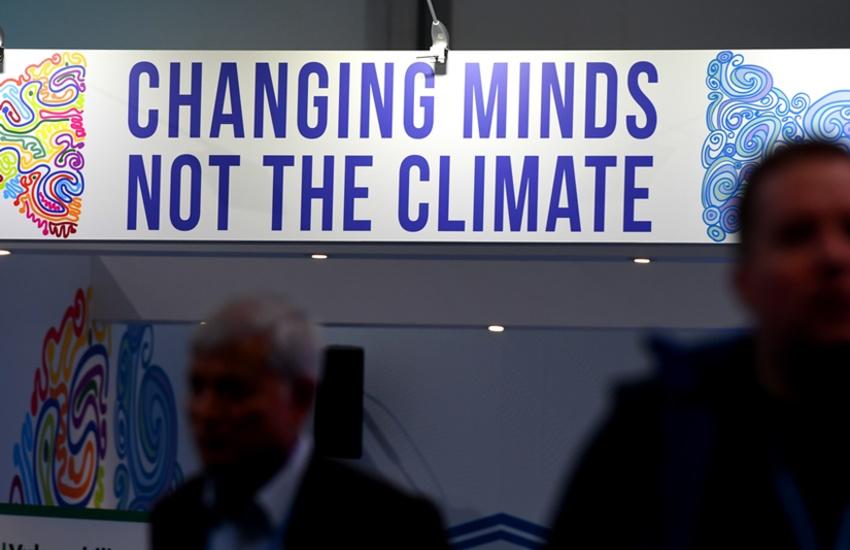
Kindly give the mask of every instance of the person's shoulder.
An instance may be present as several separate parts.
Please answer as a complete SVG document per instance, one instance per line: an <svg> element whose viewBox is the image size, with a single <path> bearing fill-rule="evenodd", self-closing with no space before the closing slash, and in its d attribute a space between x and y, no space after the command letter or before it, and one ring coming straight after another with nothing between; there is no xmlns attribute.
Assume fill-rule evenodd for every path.
<svg viewBox="0 0 850 550"><path fill-rule="evenodd" d="M696 394L714 391L720 386L739 385L747 382L752 370L752 339L748 334L736 333L719 339L696 343L682 343L675 340L656 336L648 339L648 350L652 358L653 368L649 373L639 378L623 382L616 388L618 399L625 402L639 402L648 399L654 400L660 397L691 396Z"/></svg>
<svg viewBox="0 0 850 550"><path fill-rule="evenodd" d="M201 507L204 484L204 479L201 477L195 477L178 486L174 491L166 495L157 502L151 511L151 523L156 523L166 518L175 517L176 513L184 514Z"/></svg>
<svg viewBox="0 0 850 550"><path fill-rule="evenodd" d="M402 547L412 549L447 549L442 518L437 508L426 498L408 493L383 480L345 464L330 459L312 458L294 506L292 518L292 547L302 540L323 541L326 547L343 547L341 537L345 537L345 546L363 546L375 548Z"/></svg>
<svg viewBox="0 0 850 550"><path fill-rule="evenodd" d="M202 502L204 482L202 478L194 478L179 486L171 493L159 500L151 511L149 519L150 541L150 548L157 550L161 549L168 550L179 548L189 549L202 547L204 538L203 529L204 508Z"/></svg>
<svg viewBox="0 0 850 550"><path fill-rule="evenodd" d="M399 520L439 524L443 522L435 505L427 498L421 495L410 493L384 480L364 471L334 460L314 457L308 470L302 487L310 494L305 496L312 502L320 501L326 509L332 502L335 509L345 510L356 515L361 511L374 517L395 518Z"/></svg>
<svg viewBox="0 0 850 550"><path fill-rule="evenodd" d="M560 508L554 519L551 548L573 547L596 548L636 547L637 531L648 537L645 547L658 547L656 534L651 530L660 523L661 506L659 500L663 487L684 488L702 475L703 460L712 444L715 405L726 398L730 387L744 387L741 365L749 361L748 338L735 336L696 345L658 338L649 340L649 349L654 365L650 371L617 385L612 406L601 426L589 441L569 480ZM607 528L612 522L621 525L633 525L634 529L611 530ZM680 482L678 475L683 472L687 474L685 482ZM670 451L675 450L675 460L670 462ZM660 464L675 464L661 469Z"/></svg>
<svg viewBox="0 0 850 550"><path fill-rule="evenodd" d="M683 344L670 339L652 338L648 340L648 350L652 359L652 368L634 377L616 382L613 387L612 404L606 423L610 431L623 434L630 439L633 433L660 429L659 419L684 407L707 406L709 411L717 402L722 402L736 392L745 392L752 384L753 369L751 358L751 339L746 335L733 335L721 339L693 344Z"/></svg>
<svg viewBox="0 0 850 550"><path fill-rule="evenodd" d="M337 494L341 497L345 494L385 504L390 506L408 504L418 502L427 502L424 498L408 493L390 483L364 471L335 460L324 458L313 458L307 473L308 478L312 484L320 486Z"/></svg>

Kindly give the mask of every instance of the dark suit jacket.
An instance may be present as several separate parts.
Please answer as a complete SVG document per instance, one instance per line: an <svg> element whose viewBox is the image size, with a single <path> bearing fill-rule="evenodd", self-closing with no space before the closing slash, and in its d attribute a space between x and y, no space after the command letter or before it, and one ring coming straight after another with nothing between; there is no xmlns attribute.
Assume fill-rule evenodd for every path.
<svg viewBox="0 0 850 550"><path fill-rule="evenodd" d="M776 485L775 466L778 461L791 472L802 493L804 506L813 521L820 548L833 548L840 518L850 496L850 475L845 464L850 453L843 428L836 431L812 421L771 398L758 386L752 341L744 338L692 350L656 347L660 367L652 378L620 388L613 410L579 462L554 521L549 550L617 549L622 550L714 550L722 548L793 550L800 547Z"/></svg>
<svg viewBox="0 0 850 550"><path fill-rule="evenodd" d="M378 549L445 550L449 549L439 512L427 500L406 495L386 484L338 463L314 457L308 467L294 501L285 536L284 546L286 550ZM212 513L202 504L203 479L198 478L188 482L158 504L151 514L151 541L153 550L203 550L206 546L208 534L213 527Z"/></svg>

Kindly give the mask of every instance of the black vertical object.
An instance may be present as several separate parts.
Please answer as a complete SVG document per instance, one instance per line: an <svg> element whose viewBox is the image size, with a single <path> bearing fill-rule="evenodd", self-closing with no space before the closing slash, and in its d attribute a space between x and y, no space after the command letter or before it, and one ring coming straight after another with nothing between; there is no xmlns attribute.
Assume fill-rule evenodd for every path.
<svg viewBox="0 0 850 550"><path fill-rule="evenodd" d="M4 73L4 57L5 39L5 35L4 31L2 27L0 27L0 74Z"/></svg>
<svg viewBox="0 0 850 550"><path fill-rule="evenodd" d="M426 0L418 0L419 5L417 31L417 50L428 50L432 45L431 32L432 18ZM434 5L435 11L438 18L445 26L451 37L452 29L452 9L451 0L432 0Z"/></svg>
<svg viewBox="0 0 850 550"><path fill-rule="evenodd" d="M364 348L349 346L330 346L325 349L323 376L317 391L315 413L314 436L317 455L335 458L360 458L362 454L363 423L364 367Z"/></svg>

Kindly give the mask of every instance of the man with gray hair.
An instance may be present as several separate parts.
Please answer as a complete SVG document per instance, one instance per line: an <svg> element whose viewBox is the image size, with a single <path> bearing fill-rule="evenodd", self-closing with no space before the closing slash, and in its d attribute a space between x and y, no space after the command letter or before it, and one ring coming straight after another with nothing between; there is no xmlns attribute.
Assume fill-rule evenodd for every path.
<svg viewBox="0 0 850 550"><path fill-rule="evenodd" d="M151 517L151 540L153 549L233 549L382 548L447 549L439 512L426 500L405 495L386 484L314 454L309 422L320 372L319 346L315 327L305 314L280 297L249 297L230 302L200 328L193 342L190 375L189 418L204 471L156 506Z"/></svg>

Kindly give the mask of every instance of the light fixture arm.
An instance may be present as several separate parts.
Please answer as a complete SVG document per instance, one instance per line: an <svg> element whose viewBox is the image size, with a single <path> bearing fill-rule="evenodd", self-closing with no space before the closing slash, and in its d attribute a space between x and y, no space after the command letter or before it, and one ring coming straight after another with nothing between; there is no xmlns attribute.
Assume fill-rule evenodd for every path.
<svg viewBox="0 0 850 550"><path fill-rule="evenodd" d="M430 55L427 57L432 57L435 62L435 70L436 74L445 74L446 71L447 59L449 48L449 34L446 27L437 17L432 0L426 0L430 11L432 20L431 29L432 46L429 51Z"/></svg>
<svg viewBox="0 0 850 550"><path fill-rule="evenodd" d="M439 21L438 20L432 0L426 0L428 6L431 14L432 20L435 22Z"/></svg>
<svg viewBox="0 0 850 550"><path fill-rule="evenodd" d="M5 35L1 26L0 28L0 74L4 73L4 59Z"/></svg>

